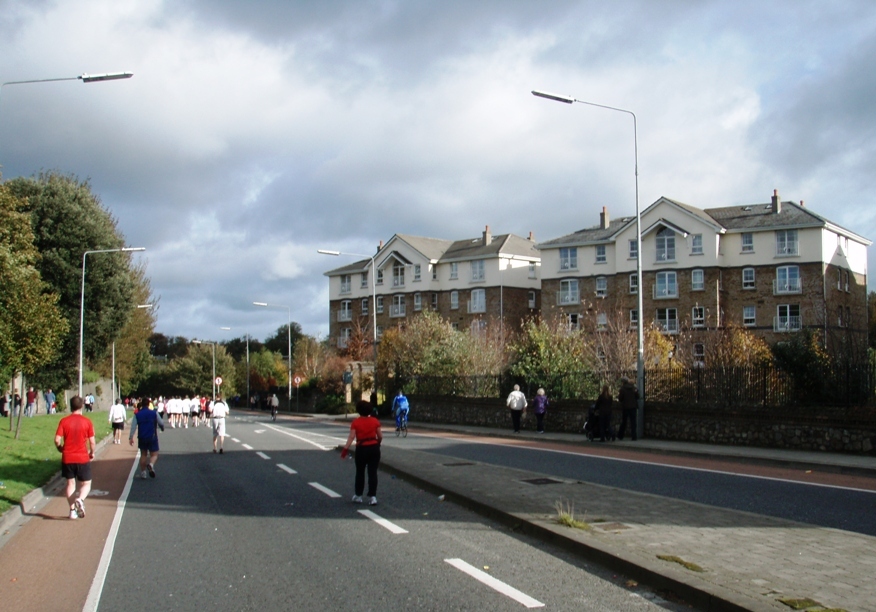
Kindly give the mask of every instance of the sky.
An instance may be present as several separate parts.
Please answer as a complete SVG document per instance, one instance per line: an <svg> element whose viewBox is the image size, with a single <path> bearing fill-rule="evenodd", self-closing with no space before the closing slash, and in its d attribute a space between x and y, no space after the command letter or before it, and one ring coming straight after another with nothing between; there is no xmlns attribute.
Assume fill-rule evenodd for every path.
<svg viewBox="0 0 876 612"><path fill-rule="evenodd" d="M327 271L358 259L320 255L317 248L369 254L397 233L448 239L477 238L488 224L493 234L512 233L544 241L597 224L604 205L612 218L635 214L635 147L637 143L641 209L664 196L701 208L768 202L775 188L784 200L804 201L811 210L869 239L876 239L873 179L876 175L876 6L871 0L665 1L515 0L0 0L0 82L130 71L132 79L107 82L60 81L6 86L0 89L0 169L5 179L53 170L87 179L131 246L147 248L134 258L145 263L157 301L156 332L219 342L248 334L263 341L291 318L308 334L325 337L329 324ZM567 105L531 96L534 88L635 112L637 140L630 115L580 104ZM276 304L279 308L255 308L253 300ZM876 264L876 248L870 248L868 269Z"/></svg>

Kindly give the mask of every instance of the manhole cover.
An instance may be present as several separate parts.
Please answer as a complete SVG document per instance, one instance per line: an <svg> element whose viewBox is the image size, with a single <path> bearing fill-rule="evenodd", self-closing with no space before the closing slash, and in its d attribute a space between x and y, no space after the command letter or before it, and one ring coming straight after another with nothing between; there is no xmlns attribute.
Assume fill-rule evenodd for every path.
<svg viewBox="0 0 876 612"><path fill-rule="evenodd" d="M626 529L630 529L631 526L616 522L612 522L610 523L594 523L594 526L602 530L609 531L614 531Z"/></svg>
<svg viewBox="0 0 876 612"><path fill-rule="evenodd" d="M451 467L453 467L475 465L473 462L458 462L454 463L449 463L443 464L444 466Z"/></svg>
<svg viewBox="0 0 876 612"><path fill-rule="evenodd" d="M521 482L523 482L534 485L562 484L562 481L557 480L549 478L535 478L533 479L526 479Z"/></svg>

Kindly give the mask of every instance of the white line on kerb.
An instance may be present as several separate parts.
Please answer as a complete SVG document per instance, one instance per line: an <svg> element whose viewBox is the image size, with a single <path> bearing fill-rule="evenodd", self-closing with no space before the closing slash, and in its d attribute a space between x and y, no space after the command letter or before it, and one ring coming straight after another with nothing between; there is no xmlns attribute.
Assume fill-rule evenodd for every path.
<svg viewBox="0 0 876 612"><path fill-rule="evenodd" d="M342 496L332 490L316 482L310 482L309 485L324 493L332 498L338 498Z"/></svg>
<svg viewBox="0 0 876 612"><path fill-rule="evenodd" d="M270 457L264 453L260 451L259 451L255 453L260 457L266 460L270 460Z"/></svg>
<svg viewBox="0 0 876 612"><path fill-rule="evenodd" d="M253 447L249 445L244 443L245 444L242 444L243 447L248 450L253 450Z"/></svg>
<svg viewBox="0 0 876 612"><path fill-rule="evenodd" d="M486 585L503 594L519 602L528 608L545 607L544 603L540 602L505 583L474 567L460 559L445 559L446 562Z"/></svg>
<svg viewBox="0 0 876 612"><path fill-rule="evenodd" d="M277 468L278 467L282 470L290 474L297 474L297 471L283 464L277 464Z"/></svg>
<svg viewBox="0 0 876 612"><path fill-rule="evenodd" d="M383 518L369 510L358 510L358 512L395 534L404 534L409 533L408 531Z"/></svg>

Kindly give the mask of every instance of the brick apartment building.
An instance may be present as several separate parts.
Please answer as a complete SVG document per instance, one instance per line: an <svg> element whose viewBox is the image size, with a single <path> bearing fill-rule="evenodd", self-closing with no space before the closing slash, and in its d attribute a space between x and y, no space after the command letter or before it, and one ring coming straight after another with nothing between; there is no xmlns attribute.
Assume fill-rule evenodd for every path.
<svg viewBox="0 0 876 612"><path fill-rule="evenodd" d="M457 329L484 329L493 324L518 325L520 321L540 309L540 255L531 236L527 239L511 234L493 236L487 226L481 237L455 241L396 234L385 245L381 244L374 256L328 271L330 300L330 336L337 347L344 348L356 329L371 333L375 293L378 339L389 325L401 325L411 317L426 310L436 311ZM376 273L374 286L369 276Z"/></svg>
<svg viewBox="0 0 876 612"><path fill-rule="evenodd" d="M642 240L643 324L654 323L667 334L688 331L693 343L689 351L695 362L702 362L707 333L731 323L751 329L771 344L788 337L788 333L806 328L822 329L830 351L864 350L867 345L867 249L872 242L812 212L801 203L782 202L776 192L770 202L703 210L662 197L641 212ZM635 328L637 320L636 231L635 216L612 220L604 207L599 225L538 244L541 260L542 317L555 320L561 318L571 327L606 328L611 322L621 320Z"/></svg>

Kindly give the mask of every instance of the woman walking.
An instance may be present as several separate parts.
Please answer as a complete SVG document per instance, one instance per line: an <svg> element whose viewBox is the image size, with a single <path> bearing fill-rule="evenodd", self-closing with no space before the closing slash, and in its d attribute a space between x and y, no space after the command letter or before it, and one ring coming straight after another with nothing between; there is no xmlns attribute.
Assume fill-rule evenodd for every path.
<svg viewBox="0 0 876 612"><path fill-rule="evenodd" d="M546 412L546 407L550 404L543 388L539 388L533 402L534 410L537 422L537 433L544 433L544 419Z"/></svg>
<svg viewBox="0 0 876 612"><path fill-rule="evenodd" d="M608 385L604 385L602 391L595 404L598 415L600 441L603 442L613 439L611 427L611 414L613 403L612 395Z"/></svg>
<svg viewBox="0 0 876 612"><path fill-rule="evenodd" d="M349 435L341 454L342 459L346 457L355 438L356 443L355 460L356 471L354 496L351 500L355 503L363 503L362 495L364 491L366 468L368 475L368 505L377 505L376 493L378 481L378 467L380 459L380 444L382 440L380 421L372 415L372 407L369 401L360 400L357 404L357 412L360 416L351 423Z"/></svg>

